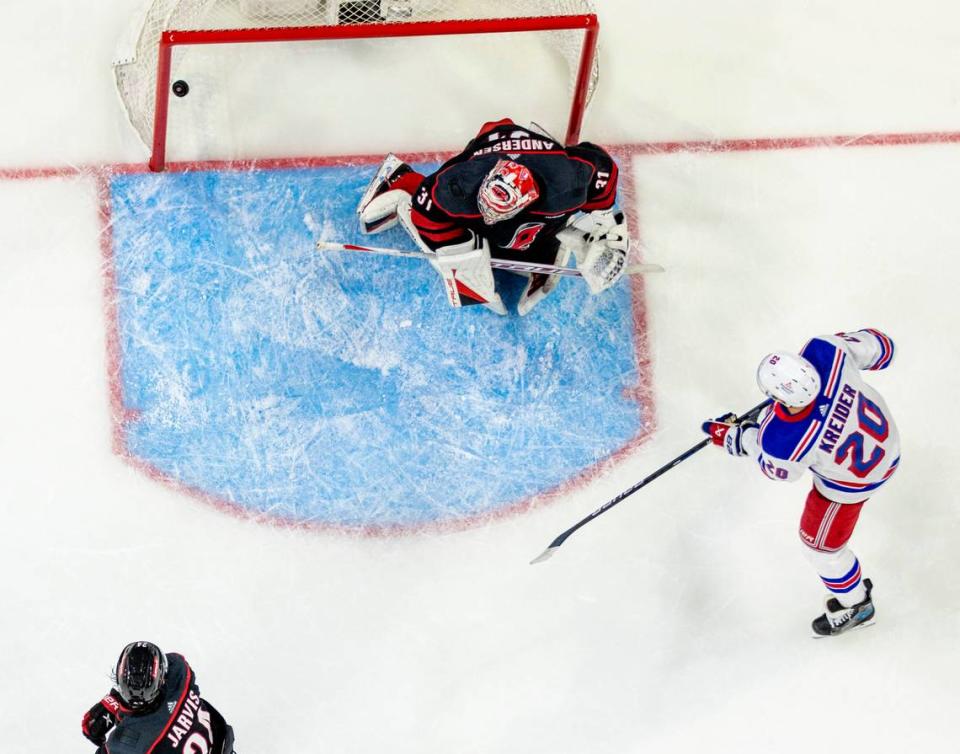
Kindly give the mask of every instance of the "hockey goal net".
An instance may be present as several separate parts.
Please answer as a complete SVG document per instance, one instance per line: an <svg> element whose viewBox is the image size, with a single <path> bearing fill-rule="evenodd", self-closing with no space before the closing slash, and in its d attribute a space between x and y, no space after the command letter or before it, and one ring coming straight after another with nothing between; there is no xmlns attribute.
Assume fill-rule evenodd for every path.
<svg viewBox="0 0 960 754"><path fill-rule="evenodd" d="M409 37L418 38L451 35L487 35L537 31L566 62L569 69L569 108L565 138L568 143L578 141L582 120L598 79L596 52L598 25L592 0L154 0L136 21L114 64L116 84L130 122L151 153L150 166L155 172L165 168L171 86L175 83L173 49L178 47L320 40L344 40ZM489 75L501 75L511 61L497 60Z"/></svg>

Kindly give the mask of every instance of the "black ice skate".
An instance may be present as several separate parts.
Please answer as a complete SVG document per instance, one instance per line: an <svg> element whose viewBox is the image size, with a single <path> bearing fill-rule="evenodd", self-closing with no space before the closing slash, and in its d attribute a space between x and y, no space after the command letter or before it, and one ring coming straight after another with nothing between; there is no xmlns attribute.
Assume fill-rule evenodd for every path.
<svg viewBox="0 0 960 754"><path fill-rule="evenodd" d="M829 598L826 602L826 612L812 622L812 629L818 637L834 636L862 626L871 624L875 616L875 612L871 597L872 583L870 579L863 580L866 591L866 596L864 600L850 607L843 606L837 598Z"/></svg>
<svg viewBox="0 0 960 754"><path fill-rule="evenodd" d="M357 212L362 233L367 234L378 233L391 227L397 222L396 207L397 201L377 199L391 190L396 181L404 175L411 172L412 168L392 154L388 154L375 176L366 189L357 207Z"/></svg>

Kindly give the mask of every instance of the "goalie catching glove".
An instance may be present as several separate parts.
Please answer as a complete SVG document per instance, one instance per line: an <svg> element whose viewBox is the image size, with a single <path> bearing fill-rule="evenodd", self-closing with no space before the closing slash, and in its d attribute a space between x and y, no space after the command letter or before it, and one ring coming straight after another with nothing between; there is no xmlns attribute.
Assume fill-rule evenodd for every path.
<svg viewBox="0 0 960 754"><path fill-rule="evenodd" d="M591 293L595 295L611 287L622 277L626 269L626 261L630 246L629 236L623 213L604 210L582 215L557 234L562 245L574 252L579 271L587 284Z"/></svg>
<svg viewBox="0 0 960 754"><path fill-rule="evenodd" d="M745 420L738 423L736 414L729 413L712 420L702 423L702 429L710 438L715 445L724 447L729 454L736 457L755 455L754 451L757 446L757 439L758 423L752 420Z"/></svg>

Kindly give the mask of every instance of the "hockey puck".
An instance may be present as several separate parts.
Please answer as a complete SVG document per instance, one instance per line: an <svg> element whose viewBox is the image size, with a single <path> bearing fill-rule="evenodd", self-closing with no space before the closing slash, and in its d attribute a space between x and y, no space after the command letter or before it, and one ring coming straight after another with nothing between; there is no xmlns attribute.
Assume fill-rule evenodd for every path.
<svg viewBox="0 0 960 754"><path fill-rule="evenodd" d="M186 96L189 92L189 87L186 81L182 80L178 80L172 83L172 90L174 94L178 97L182 97Z"/></svg>

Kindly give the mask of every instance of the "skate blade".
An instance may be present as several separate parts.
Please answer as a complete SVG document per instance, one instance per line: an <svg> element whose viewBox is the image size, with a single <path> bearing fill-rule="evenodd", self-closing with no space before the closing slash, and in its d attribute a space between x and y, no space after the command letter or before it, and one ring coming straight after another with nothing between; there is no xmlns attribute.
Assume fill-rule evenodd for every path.
<svg viewBox="0 0 960 754"><path fill-rule="evenodd" d="M381 183L403 162L393 154L389 153L366 188L356 209L356 214L359 216L362 211L373 197Z"/></svg>
<svg viewBox="0 0 960 754"><path fill-rule="evenodd" d="M856 632L861 629L873 626L875 622L874 618L864 622L863 622L852 628L839 634L829 635L824 635L813 633L810 638L817 639L823 639L834 638Z"/></svg>

